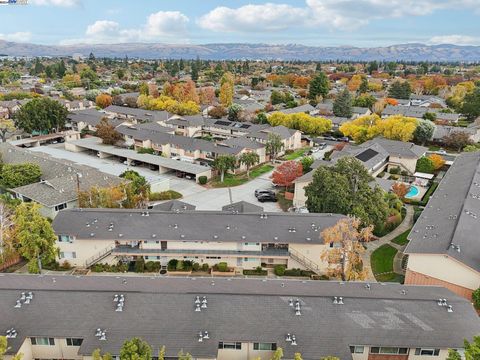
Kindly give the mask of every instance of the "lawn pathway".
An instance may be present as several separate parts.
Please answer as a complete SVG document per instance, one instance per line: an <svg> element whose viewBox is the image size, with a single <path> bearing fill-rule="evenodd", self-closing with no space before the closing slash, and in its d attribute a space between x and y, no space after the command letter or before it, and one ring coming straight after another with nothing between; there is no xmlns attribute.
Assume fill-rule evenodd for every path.
<svg viewBox="0 0 480 360"><path fill-rule="evenodd" d="M413 206L405 205L406 209L406 214L401 224L391 232L375 241L369 242L365 244L366 250L362 256L363 263L367 271L366 281L370 281L377 282L372 271L370 263L370 259L373 252L381 246L387 244L397 249L398 251L394 259L394 271L402 275L404 272L401 266L401 262L403 257L403 251L407 245L399 245L392 242L392 240L406 231L413 226L413 219L414 211Z"/></svg>

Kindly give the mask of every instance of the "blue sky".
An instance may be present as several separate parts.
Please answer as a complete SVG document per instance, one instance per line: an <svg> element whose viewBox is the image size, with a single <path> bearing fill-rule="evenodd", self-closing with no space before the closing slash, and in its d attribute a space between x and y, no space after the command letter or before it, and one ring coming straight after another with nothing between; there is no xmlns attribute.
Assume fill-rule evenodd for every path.
<svg viewBox="0 0 480 360"><path fill-rule="evenodd" d="M450 43L461 45L480 45L480 0L273 0L269 1L251 0L230 0L226 1L210 0L30 0L26 6L0 5L0 39L47 44L141 42L190 43L260 42L276 44L293 43L324 46L350 45L363 47L388 45L411 42L419 42L431 44Z"/></svg>

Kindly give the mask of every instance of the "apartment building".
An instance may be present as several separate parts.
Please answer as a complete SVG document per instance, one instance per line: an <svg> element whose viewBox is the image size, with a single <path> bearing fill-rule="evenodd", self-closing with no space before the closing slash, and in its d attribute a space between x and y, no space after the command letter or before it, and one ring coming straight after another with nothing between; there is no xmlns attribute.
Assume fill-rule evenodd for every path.
<svg viewBox="0 0 480 360"><path fill-rule="evenodd" d="M344 215L327 214L259 213L256 208L249 212L238 213L227 209L223 212L209 211L172 211L112 209L75 209L60 212L52 223L58 238L57 244L61 262L66 260L74 266L87 267L98 261L116 263L121 259L133 260L142 257L146 260L159 261L165 266L172 259L183 259L211 266L225 261L229 267L240 269L254 269L262 264L273 265L282 264L289 268L303 268L319 273L324 273L328 265L320 256L331 247L325 244L320 234L323 230L336 224Z"/></svg>
<svg viewBox="0 0 480 360"><path fill-rule="evenodd" d="M480 332L480 322L472 306L468 301L441 287L406 286L398 284L377 284L287 280L283 279L234 279L208 278L65 276L3 274L0 283L0 331L8 337L7 360L22 352L22 360L52 359L90 360L95 349L107 352L118 358L123 341L133 337L140 337L151 345L155 355L160 347L165 346L167 359L175 359L181 350L190 353L195 360L269 360L276 349L282 348L285 360L291 360L298 351L305 360L317 360L326 356L335 356L343 360L446 360L449 347L462 350L464 339L470 339Z"/></svg>
<svg viewBox="0 0 480 360"><path fill-rule="evenodd" d="M480 243L479 239L480 227L480 165L480 153L476 152L459 155L444 177L408 236L410 242L404 252L409 255L405 282L409 284L430 285L441 285L467 298L471 298L472 292L480 287Z"/></svg>

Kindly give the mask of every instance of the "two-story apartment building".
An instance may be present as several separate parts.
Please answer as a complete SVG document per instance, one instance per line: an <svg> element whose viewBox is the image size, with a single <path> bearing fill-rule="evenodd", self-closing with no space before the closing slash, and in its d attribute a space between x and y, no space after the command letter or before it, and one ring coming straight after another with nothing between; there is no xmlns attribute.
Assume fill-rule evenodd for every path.
<svg viewBox="0 0 480 360"><path fill-rule="evenodd" d="M145 260L160 261L164 266L172 259L184 259L203 264L214 265L225 261L231 268L254 269L262 264L273 265L282 264L289 268L304 268L321 274L327 270L328 264L321 256L331 245L325 245L321 235L323 230L336 224L344 215L326 214L310 214L249 212L239 213L234 212L198 211L174 212L151 210L101 209L74 209L60 212L52 223L58 238L57 244L60 253L59 262L67 260L74 266L87 267L98 261L116 263L122 258L135 259L142 256Z"/></svg>
<svg viewBox="0 0 480 360"><path fill-rule="evenodd" d="M5 360L11 360L14 355L22 353L24 360L49 359L91 360L96 348L118 359L122 345L128 338L139 337L151 345L153 357L161 347L165 346L165 359L176 359L180 351L191 354L193 360L269 360L277 349L283 349L283 359L292 360L297 352L306 360L317 360L331 355L343 360L446 360L449 348L458 349L462 354L465 339L471 339L480 332L480 322L471 304L466 300L441 287L406 286L398 284L370 284L355 282L304 281L280 279L232 279L210 278L141 277L21 275L3 274L0 284L0 331L7 336L8 346Z"/></svg>
<svg viewBox="0 0 480 360"><path fill-rule="evenodd" d="M480 152L460 154L445 175L408 236L410 242L404 252L409 255L405 282L409 284L432 285L441 285L464 297L471 298L472 292L480 287L480 224L479 220L480 212Z"/></svg>

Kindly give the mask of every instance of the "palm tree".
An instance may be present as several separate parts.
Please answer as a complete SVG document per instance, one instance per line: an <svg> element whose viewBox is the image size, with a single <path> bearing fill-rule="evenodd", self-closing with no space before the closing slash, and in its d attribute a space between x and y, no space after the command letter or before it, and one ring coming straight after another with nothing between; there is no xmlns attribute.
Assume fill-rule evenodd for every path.
<svg viewBox="0 0 480 360"><path fill-rule="evenodd" d="M240 156L239 161L246 166L247 170L247 177L250 178L250 168L259 162L259 156L257 153L253 152L245 152Z"/></svg>

